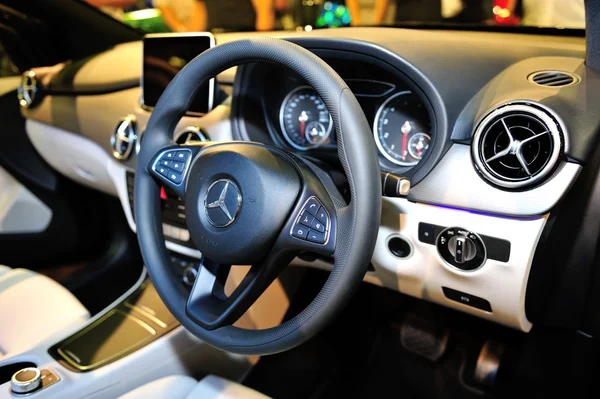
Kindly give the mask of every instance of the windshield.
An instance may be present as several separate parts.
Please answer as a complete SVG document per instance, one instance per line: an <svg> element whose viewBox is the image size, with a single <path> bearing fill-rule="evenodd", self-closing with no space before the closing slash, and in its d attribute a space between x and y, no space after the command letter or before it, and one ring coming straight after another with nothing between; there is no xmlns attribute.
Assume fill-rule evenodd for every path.
<svg viewBox="0 0 600 399"><path fill-rule="evenodd" d="M351 26L421 26L498 27L502 26L585 29L584 0L337 0L333 1L317 0L84 0L126 24L147 33L172 32L189 32L210 31L214 32L237 31L306 30Z"/></svg>

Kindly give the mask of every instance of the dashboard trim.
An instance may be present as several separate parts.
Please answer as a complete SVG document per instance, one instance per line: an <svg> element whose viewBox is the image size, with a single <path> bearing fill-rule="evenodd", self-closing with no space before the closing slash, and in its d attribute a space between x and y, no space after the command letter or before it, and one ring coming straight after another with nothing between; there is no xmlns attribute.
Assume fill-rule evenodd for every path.
<svg viewBox="0 0 600 399"><path fill-rule="evenodd" d="M478 174L472 162L470 145L454 144L432 172L421 182L411 188L408 199L413 202L420 202L499 215L518 216L535 216L548 213L568 191L582 170L582 166L574 163L566 162L561 162L551 177L546 180L544 184L525 191L518 192L501 190L490 185Z"/></svg>

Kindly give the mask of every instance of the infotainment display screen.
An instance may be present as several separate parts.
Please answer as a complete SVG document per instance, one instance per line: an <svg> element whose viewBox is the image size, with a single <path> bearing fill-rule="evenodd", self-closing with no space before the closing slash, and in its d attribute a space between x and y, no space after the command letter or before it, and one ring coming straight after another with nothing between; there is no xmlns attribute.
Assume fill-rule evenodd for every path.
<svg viewBox="0 0 600 399"><path fill-rule="evenodd" d="M142 105L147 108L153 108L168 85L178 72L189 62L199 54L215 45L214 37L209 33L175 34L158 34L146 35L143 40L143 70L141 82L142 92ZM212 109L214 96L214 78L203 84L202 88L198 92L188 111L192 113L206 113Z"/></svg>

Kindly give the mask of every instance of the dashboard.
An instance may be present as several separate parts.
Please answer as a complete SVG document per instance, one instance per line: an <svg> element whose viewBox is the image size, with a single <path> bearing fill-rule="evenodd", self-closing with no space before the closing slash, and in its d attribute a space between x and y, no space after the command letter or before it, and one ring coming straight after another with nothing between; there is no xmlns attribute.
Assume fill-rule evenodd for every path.
<svg viewBox="0 0 600 399"><path fill-rule="evenodd" d="M364 133L376 143L381 171L406 176L413 186L405 198L382 198L383 208L376 246L366 281L528 333L539 316L549 277L544 270L556 232L555 219L564 212L565 201L593 154L600 117L590 110L600 101L600 80L585 67L585 39L496 33L368 28L350 28L303 33L274 33L270 35L295 42L321 57L341 76L357 98L372 128ZM137 155L151 111L140 106L141 43L128 43L109 50L72 69L68 64L51 72L57 75L38 81L50 82L35 102L23 108L29 138L45 160L57 170L76 181L120 198L129 225L135 232L135 218L131 204ZM314 90L296 74L271 64L246 64L217 75L213 110L203 115L184 115L172 134L176 142L245 140L265 143L310 159L328 173L343 194L349 193L336 150L336 137L328 110ZM164 192L163 229L168 249L189 259L203 259L187 233L185 205L171 193ZM296 259L293 265L330 270L332 260L308 256ZM217 44L245 37L239 34L217 35ZM497 51L501 46L511 46L512 52Z"/></svg>

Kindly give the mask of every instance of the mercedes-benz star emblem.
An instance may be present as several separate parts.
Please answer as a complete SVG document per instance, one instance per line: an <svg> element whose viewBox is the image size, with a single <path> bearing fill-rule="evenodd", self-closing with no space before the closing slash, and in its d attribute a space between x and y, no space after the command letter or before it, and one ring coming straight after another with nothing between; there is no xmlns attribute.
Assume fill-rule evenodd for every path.
<svg viewBox="0 0 600 399"><path fill-rule="evenodd" d="M211 184L204 200L205 211L208 220L213 226L221 228L226 227L234 222L241 207L242 201L242 197L236 184L228 179L220 179Z"/></svg>

